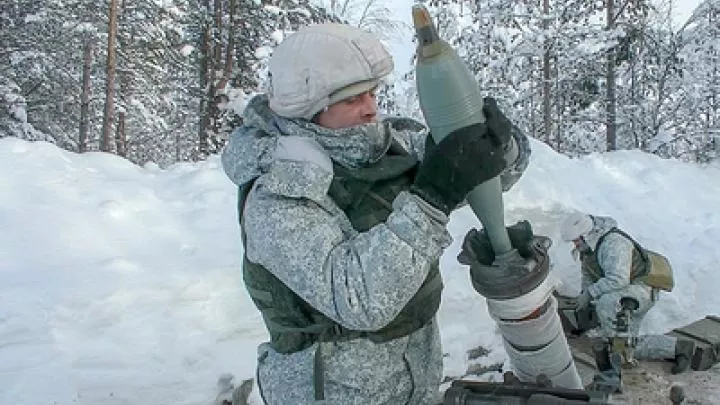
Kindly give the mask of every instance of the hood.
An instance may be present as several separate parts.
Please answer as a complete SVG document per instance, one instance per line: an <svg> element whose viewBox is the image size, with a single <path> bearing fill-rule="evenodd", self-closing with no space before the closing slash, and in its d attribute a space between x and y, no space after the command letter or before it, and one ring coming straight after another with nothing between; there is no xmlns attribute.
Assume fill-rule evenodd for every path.
<svg viewBox="0 0 720 405"><path fill-rule="evenodd" d="M280 131L274 124L274 115L269 108L264 108L257 96L247 105L243 115L243 125L232 133L222 152L221 158L222 166L230 180L237 185L243 185L259 176L267 170L274 159L274 151L276 150L278 137L282 135Z"/></svg>
<svg viewBox="0 0 720 405"><path fill-rule="evenodd" d="M340 129L330 129L319 126L303 119L291 119L280 117L269 108L267 95L257 95L249 102L243 114L243 125L232 134L222 153L222 164L227 175L236 185L243 185L267 172L275 161L281 159L325 166L322 155L340 165L351 169L368 166L378 161L389 149L392 138L392 129L389 123L384 121Z"/></svg>
<svg viewBox="0 0 720 405"><path fill-rule="evenodd" d="M594 216L590 215L593 220L593 228L584 237L586 242L593 250L596 249L599 239L604 235L609 232L612 228L617 227L617 221L610 217L598 216Z"/></svg>
<svg viewBox="0 0 720 405"><path fill-rule="evenodd" d="M582 235L587 245L587 249L594 251L597 247L597 244L601 237L607 233L613 228L617 226L617 221L610 217L588 215L592 220L592 227L589 232ZM575 261L579 263L580 257L580 250L574 246L571 252L571 254Z"/></svg>

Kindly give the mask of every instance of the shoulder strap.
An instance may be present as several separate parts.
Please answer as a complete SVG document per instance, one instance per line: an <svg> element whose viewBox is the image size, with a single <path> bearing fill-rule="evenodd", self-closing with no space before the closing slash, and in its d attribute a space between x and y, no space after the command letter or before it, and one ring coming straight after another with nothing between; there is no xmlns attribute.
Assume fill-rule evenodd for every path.
<svg viewBox="0 0 720 405"><path fill-rule="evenodd" d="M643 262L648 263L649 259L643 247L628 234L617 227L613 227L613 228L600 238L596 246L596 251L600 244L604 239L608 235L613 232L617 233L626 238L631 242L642 258Z"/></svg>
<svg viewBox="0 0 720 405"><path fill-rule="evenodd" d="M255 180L252 180L238 187L238 220L240 225L241 235L241 240L244 248L245 247L246 235L243 222L243 215L246 201L248 196L251 189L254 184Z"/></svg>

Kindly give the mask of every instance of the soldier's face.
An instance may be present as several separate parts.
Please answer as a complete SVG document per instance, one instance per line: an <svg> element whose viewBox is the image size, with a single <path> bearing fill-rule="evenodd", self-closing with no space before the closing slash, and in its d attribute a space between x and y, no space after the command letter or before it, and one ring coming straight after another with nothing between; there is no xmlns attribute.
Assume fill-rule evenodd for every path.
<svg viewBox="0 0 720 405"><path fill-rule="evenodd" d="M328 107L317 116L316 123L321 126L332 129L345 128L377 121L377 104L374 91L372 90L342 100Z"/></svg>
<svg viewBox="0 0 720 405"><path fill-rule="evenodd" d="M573 242L575 249L573 249L579 252L582 253L589 251L591 249L590 247L582 236L577 238L573 241Z"/></svg>
<svg viewBox="0 0 720 405"><path fill-rule="evenodd" d="M586 252L590 249L588 245L585 241L583 237L579 237L573 241L574 247L571 252L571 254L575 262L579 262L581 254Z"/></svg>

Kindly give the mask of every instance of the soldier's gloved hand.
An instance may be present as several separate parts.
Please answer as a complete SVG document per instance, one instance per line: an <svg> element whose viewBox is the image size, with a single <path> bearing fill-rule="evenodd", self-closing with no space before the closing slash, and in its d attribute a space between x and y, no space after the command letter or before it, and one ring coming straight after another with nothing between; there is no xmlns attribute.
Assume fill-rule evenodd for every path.
<svg viewBox="0 0 720 405"><path fill-rule="evenodd" d="M434 147L426 151L424 159L421 163L410 191L417 195L446 214L454 210L470 191L480 184L500 174L506 166L501 147L490 132L485 124L479 123L462 128L450 133Z"/></svg>
<svg viewBox="0 0 720 405"><path fill-rule="evenodd" d="M461 251L458 257L459 262L470 266L470 274L473 287L483 296L496 299L507 299L516 297L537 287L545 278L549 269L549 261L547 255L547 251L551 244L551 240L544 236L534 235L530 223L526 221L522 221L506 228L512 249L499 255L494 252L486 230L471 229L467 234L463 242Z"/></svg>
<svg viewBox="0 0 720 405"><path fill-rule="evenodd" d="M494 252L490 241L484 229L480 231L476 229L472 229L466 234L458 260L462 264L470 265L477 263L488 266L493 264L496 260L496 256ZM528 221L524 220L506 228L508 233L512 248L518 252L521 257L527 258L532 256L531 243L534 237L531 225Z"/></svg>
<svg viewBox="0 0 720 405"><path fill-rule="evenodd" d="M492 135L492 137L500 146L503 151L504 156L508 166L513 165L519 157L520 151L517 142L516 135L512 135L514 131L520 132L502 112L498 107L495 99L491 97L486 97L483 101L483 112L485 116L487 125Z"/></svg>
<svg viewBox="0 0 720 405"><path fill-rule="evenodd" d="M508 146L511 140L512 123L510 121L500 110L495 99L491 97L485 97L483 100L483 107L482 109L486 119L486 124L488 127L492 138L504 151Z"/></svg>
<svg viewBox="0 0 720 405"><path fill-rule="evenodd" d="M434 150L437 145L432 135L432 133L428 133L425 139L423 161L429 155L432 150Z"/></svg>
<svg viewBox="0 0 720 405"><path fill-rule="evenodd" d="M592 298L588 291L587 290L583 290L577 297L576 299L577 309L581 309L586 308L590 303L592 299Z"/></svg>

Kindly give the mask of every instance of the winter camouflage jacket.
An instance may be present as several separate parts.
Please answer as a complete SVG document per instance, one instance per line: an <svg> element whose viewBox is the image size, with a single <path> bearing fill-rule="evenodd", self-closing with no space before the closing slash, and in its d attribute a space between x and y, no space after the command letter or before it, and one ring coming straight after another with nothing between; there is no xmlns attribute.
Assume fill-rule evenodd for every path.
<svg viewBox="0 0 720 405"><path fill-rule="evenodd" d="M609 231L618 226L615 220L609 217L593 216L594 227L585 238L586 242L593 250L593 254L602 272L601 276L587 272L584 268L589 267L585 263L588 258L583 254L583 289L587 290L591 296L595 298L607 293L622 289L631 284L631 276L633 268L633 256L635 248L633 242L619 233Z"/></svg>
<svg viewBox="0 0 720 405"><path fill-rule="evenodd" d="M364 232L355 231L344 213L327 194L333 176L332 161L350 169L371 165L387 152L392 137L417 158L422 156L427 132L422 125L408 119L396 119L339 130L328 130L302 120L289 120L273 115L264 96L256 96L245 109L243 126L233 134L222 155L223 167L233 182L240 186L254 181L245 203L242 221L245 234L245 253L248 260L263 266L309 304L337 323L351 330L376 331L390 323L423 283L428 271L452 240L446 229L447 217L414 194L402 191L392 203L392 212L386 221ZM438 388L442 374L442 353L437 325L434 320L408 336L382 343L374 343L366 339L316 343L307 349L289 354L276 353L266 342L258 348L258 378L262 395L268 404L315 404L313 388L314 356L320 343L324 375L324 404L434 404L439 402ZM521 157L501 177L507 190L518 178L527 165L529 150L528 140L515 131Z"/></svg>
<svg viewBox="0 0 720 405"><path fill-rule="evenodd" d="M639 256L632 241L619 233L610 231L618 225L615 220L609 217L593 216L594 227L585 238L589 246L593 248L597 263L602 269L602 276L598 280L596 274L589 274L583 265L582 287L588 291L593 298L600 325L598 331L600 336L611 337L620 335L615 326L621 297L630 297L636 299L639 305L628 321L628 333L638 338L635 349L635 356L639 359L674 359L676 338L664 335L639 335L644 317L655 304L653 289L641 281L633 279L633 268L638 266Z"/></svg>

